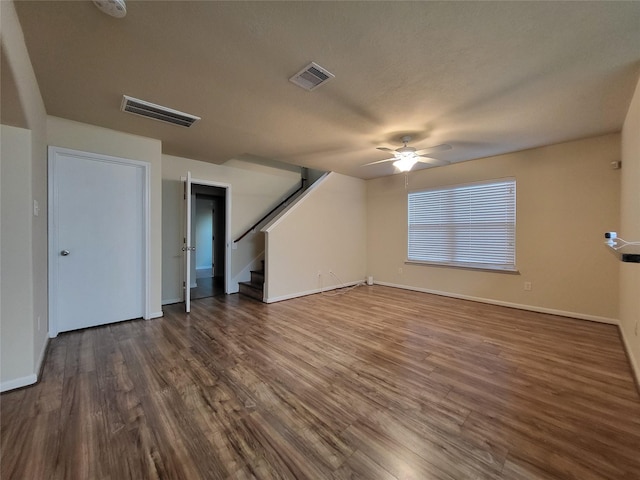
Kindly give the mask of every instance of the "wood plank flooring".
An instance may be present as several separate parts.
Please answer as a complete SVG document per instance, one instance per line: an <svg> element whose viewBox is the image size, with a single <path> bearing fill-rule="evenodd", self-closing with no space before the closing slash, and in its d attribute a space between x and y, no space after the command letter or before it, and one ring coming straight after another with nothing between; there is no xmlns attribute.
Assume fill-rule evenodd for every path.
<svg viewBox="0 0 640 480"><path fill-rule="evenodd" d="M339 296L316 295L270 305L233 295L193 301L191 315L180 313L181 305L166 306L164 319L133 321L64 334L50 342L41 383L1 395L1 479L316 479L419 480L640 479L640 402L616 327L378 286L363 286Z"/></svg>

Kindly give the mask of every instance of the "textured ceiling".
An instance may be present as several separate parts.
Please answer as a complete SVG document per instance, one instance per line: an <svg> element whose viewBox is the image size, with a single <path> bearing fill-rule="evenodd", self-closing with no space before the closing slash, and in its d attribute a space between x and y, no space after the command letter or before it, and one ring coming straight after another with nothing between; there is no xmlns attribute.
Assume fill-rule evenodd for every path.
<svg viewBox="0 0 640 480"><path fill-rule="evenodd" d="M108 18L89 1L16 1L16 7L48 114L163 140L163 152L216 163L247 155L367 178L395 173L392 165L361 166L388 156L374 148L379 145L400 147L399 137L409 132L416 140L410 145L420 148L447 142L453 149L434 156L456 162L620 130L640 71L640 2L282 2L128 1L125 19ZM189 130L122 113L119 109L123 93L203 117ZM336 78L312 92L304 91L287 80L312 60L334 73Z"/></svg>

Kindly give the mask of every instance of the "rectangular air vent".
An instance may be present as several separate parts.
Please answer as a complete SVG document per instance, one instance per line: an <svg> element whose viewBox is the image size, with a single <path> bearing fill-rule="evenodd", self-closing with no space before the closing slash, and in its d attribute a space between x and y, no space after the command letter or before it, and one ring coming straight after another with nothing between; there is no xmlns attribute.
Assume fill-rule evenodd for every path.
<svg viewBox="0 0 640 480"><path fill-rule="evenodd" d="M124 95L121 107L122 111L168 123L185 127L190 127L201 118L199 117L145 101Z"/></svg>
<svg viewBox="0 0 640 480"><path fill-rule="evenodd" d="M293 83L308 91L313 90L333 78L334 78L334 75L316 63L312 62L292 77L289 80Z"/></svg>

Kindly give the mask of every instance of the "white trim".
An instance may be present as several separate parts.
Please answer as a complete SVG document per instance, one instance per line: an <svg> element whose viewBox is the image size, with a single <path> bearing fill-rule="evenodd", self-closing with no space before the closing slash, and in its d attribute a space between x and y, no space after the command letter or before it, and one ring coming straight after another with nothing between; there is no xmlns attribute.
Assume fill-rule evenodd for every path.
<svg viewBox="0 0 640 480"><path fill-rule="evenodd" d="M55 259L57 258L56 229L54 218L54 207L57 203L57 192L54 187L55 173L55 155L66 155L93 159L98 161L114 163L137 167L142 169L143 197L143 242L142 249L144 293L142 318L150 318L150 292L151 286L150 263L150 174L151 166L149 162L118 157L53 146L48 146L48 180L48 300L49 338L55 338L58 334L58 324L56 316L57 308L57 271Z"/></svg>
<svg viewBox="0 0 640 480"><path fill-rule="evenodd" d="M195 211L194 211L191 176L191 172L187 170L187 175L184 184L184 206L185 218L184 242L184 269L183 290L185 309L185 313L190 313L190 290L195 286L191 276L192 245L193 241L192 235L193 223ZM195 264L195 256L194 261Z"/></svg>
<svg viewBox="0 0 640 480"><path fill-rule="evenodd" d="M139 162L130 160L127 162L134 162L143 166L143 180L144 190L143 194L144 240L143 250L144 274L144 310L143 319L150 319L151 309L151 220L150 212L151 208L151 201L150 197L151 191L151 185L150 181L151 173L151 166L149 162Z"/></svg>
<svg viewBox="0 0 640 480"><path fill-rule="evenodd" d="M55 269L54 253L57 249L56 241L54 243L55 231L55 227L53 211L53 207L57 202L57 190L54 189L53 147L49 146L48 149L47 165L48 197L47 213L48 251L48 319L49 329L48 333L50 338L55 338L58 334L57 324L55 321L53 312L57 311L57 292L55 287L58 283L57 278L57 269Z"/></svg>
<svg viewBox="0 0 640 480"><path fill-rule="evenodd" d="M451 293L411 286L378 281L376 279L373 284L384 286L438 295L500 306L536 312L561 316L607 324L619 325L619 320L611 318L598 316L576 312L572 312L529 305L520 304L491 299Z"/></svg>
<svg viewBox="0 0 640 480"><path fill-rule="evenodd" d="M18 378L0 383L0 392L3 392L23 387L34 384L38 381L36 374L32 374L27 376Z"/></svg>
<svg viewBox="0 0 640 480"><path fill-rule="evenodd" d="M163 317L163 311L161 310L162 311L154 312L150 313L145 319L145 320L149 320Z"/></svg>
<svg viewBox="0 0 640 480"><path fill-rule="evenodd" d="M622 339L623 344L626 351L626 355L629 361L632 370L632 374L635 378L637 388L640 392L640 367L637 362L635 357L632 354L631 344L629 342L621 325L619 325L620 335Z"/></svg>
<svg viewBox="0 0 640 480"><path fill-rule="evenodd" d="M179 298L163 299L161 302L163 306L166 305L183 302L185 300L181 297Z"/></svg>
<svg viewBox="0 0 640 480"><path fill-rule="evenodd" d="M357 281L350 282L343 284L328 286L324 287L296 293L285 295L279 297L267 298L263 299L265 303L273 303L291 299L310 295L315 294L327 292L347 287L358 285L364 282L361 280L355 280Z"/></svg>

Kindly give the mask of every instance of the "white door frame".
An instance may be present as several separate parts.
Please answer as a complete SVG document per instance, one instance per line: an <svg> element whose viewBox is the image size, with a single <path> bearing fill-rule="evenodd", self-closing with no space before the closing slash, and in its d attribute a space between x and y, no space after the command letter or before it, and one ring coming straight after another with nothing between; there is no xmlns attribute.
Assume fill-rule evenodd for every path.
<svg viewBox="0 0 640 480"><path fill-rule="evenodd" d="M200 185L224 188L225 190L225 264L224 287L225 294L230 294L231 276L231 251L232 247L231 240L231 184L213 181L191 178L191 185ZM186 181L187 177L181 177L181 181ZM184 294L188 295L188 288Z"/></svg>
<svg viewBox="0 0 640 480"><path fill-rule="evenodd" d="M57 202L57 193L55 188L56 166L55 158L59 155L73 156L84 158L89 157L93 160L98 161L133 166L142 170L143 180L143 190L142 194L143 204L143 240L142 251L143 267L142 278L144 283L143 318L150 319L150 196L150 163L146 162L53 146L48 146L48 303L49 337L54 339L58 334L57 301L57 261L58 253L56 220L54 216L54 206Z"/></svg>
<svg viewBox="0 0 640 480"><path fill-rule="evenodd" d="M184 265L185 278L183 285L185 312L190 314L190 300L191 278L191 257L195 247L192 246L193 241L192 234L193 205L192 198L192 183L191 172L188 171L184 182L185 214L185 230L183 251L185 252Z"/></svg>

